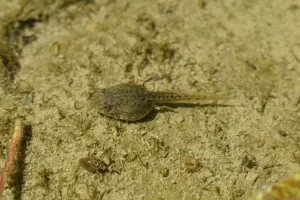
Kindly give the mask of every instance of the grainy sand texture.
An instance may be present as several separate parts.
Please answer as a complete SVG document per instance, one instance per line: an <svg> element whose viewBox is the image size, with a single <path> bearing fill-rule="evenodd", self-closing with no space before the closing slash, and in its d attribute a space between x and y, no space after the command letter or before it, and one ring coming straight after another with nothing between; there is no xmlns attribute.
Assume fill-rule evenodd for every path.
<svg viewBox="0 0 300 200"><path fill-rule="evenodd" d="M300 0L100 0L0 0L0 169L3 167L15 121L20 118L23 124L24 133L19 152L4 189L1 199L6 200L20 199L25 200L88 200L92 199L115 200L243 200L251 198L267 184L271 184L291 175L300 170ZM171 109L154 112L143 120L129 123L100 115L96 106L89 101L97 89L129 82L145 85L151 91L180 91L203 94L216 94L221 97L234 99L239 106L176 106ZM79 158L94 157L105 169L94 174L79 166Z"/></svg>

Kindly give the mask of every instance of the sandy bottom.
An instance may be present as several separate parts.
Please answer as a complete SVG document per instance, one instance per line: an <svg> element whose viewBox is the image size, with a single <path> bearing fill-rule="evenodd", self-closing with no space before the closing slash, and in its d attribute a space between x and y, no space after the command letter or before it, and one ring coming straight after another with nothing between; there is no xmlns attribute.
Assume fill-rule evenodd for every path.
<svg viewBox="0 0 300 200"><path fill-rule="evenodd" d="M58 199L87 200L91 199L116 200L131 199L158 200L181 199L187 200L206 199L224 199L240 200L249 199L266 184L271 184L300 170L300 2L296 0L211 0L176 1L172 0L98 0L14 1L0 0L0 20L2 38L0 72L0 166L3 166L14 124L17 118L21 118L24 125L24 136L20 149L20 154L1 198L7 200ZM126 82L142 84L152 91L180 91L204 94L217 94L221 97L234 99L241 106L227 107L221 106L173 107L174 111L157 111L141 121L130 123L116 120L99 114L96 108L90 104L90 98L98 88L104 88ZM97 173L92 173L79 166L79 159L93 155L103 163L107 170ZM18 53L15 58L5 47L4 40Z"/></svg>

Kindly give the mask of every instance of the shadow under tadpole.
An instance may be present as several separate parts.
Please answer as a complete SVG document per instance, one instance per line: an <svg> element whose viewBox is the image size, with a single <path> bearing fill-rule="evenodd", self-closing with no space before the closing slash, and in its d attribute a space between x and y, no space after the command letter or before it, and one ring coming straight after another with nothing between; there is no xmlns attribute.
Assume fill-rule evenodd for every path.
<svg viewBox="0 0 300 200"><path fill-rule="evenodd" d="M25 125L23 128L23 135L20 142L19 151L17 157L15 168L16 170L10 175L12 180L11 185L14 189L13 191L14 199L15 200L21 200L22 198L22 194L24 179L24 172L26 165L25 161L27 156L27 150L31 140L32 136L32 126L30 125Z"/></svg>
<svg viewBox="0 0 300 200"><path fill-rule="evenodd" d="M144 123L147 122L154 120L158 113L170 112L174 112L176 111L172 109L174 109L182 107L185 108L195 108L212 107L216 108L217 107L243 107L243 105L239 105L223 104L208 103L204 104L197 104L179 103L175 103L177 104L172 103L168 104L169 103L165 103L161 104L157 104L158 107L161 107L161 109L155 109L142 119L134 121L129 121L118 119L117 120L130 124ZM99 113L103 117L108 117L108 118L116 120L115 118Z"/></svg>

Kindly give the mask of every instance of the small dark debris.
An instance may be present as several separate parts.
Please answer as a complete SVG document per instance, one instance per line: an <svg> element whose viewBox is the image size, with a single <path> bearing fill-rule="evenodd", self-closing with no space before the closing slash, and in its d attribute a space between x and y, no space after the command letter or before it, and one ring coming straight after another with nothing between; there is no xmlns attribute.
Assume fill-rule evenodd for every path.
<svg viewBox="0 0 300 200"><path fill-rule="evenodd" d="M74 102L74 106L73 106L75 110L79 110L83 108L85 106L83 104L76 100Z"/></svg>
<svg viewBox="0 0 300 200"><path fill-rule="evenodd" d="M247 60L245 62L247 67L248 67L254 70L257 70L257 67L251 62Z"/></svg>
<svg viewBox="0 0 300 200"><path fill-rule="evenodd" d="M40 179L39 186L40 186L45 189L49 189L50 187L50 183L51 179L50 178L53 172L49 169L43 168L45 169L43 169L40 171L38 173L40 177Z"/></svg>
<svg viewBox="0 0 300 200"><path fill-rule="evenodd" d="M239 188L238 188L234 190L232 195L233 199L238 199L242 197L245 193L245 191L243 189Z"/></svg>
<svg viewBox="0 0 300 200"><path fill-rule="evenodd" d="M16 55L15 56L13 52L11 49L7 49L5 50L1 50L0 53L0 62L2 62L3 70L4 70L3 79L8 80L11 82L13 82L15 75L20 69L21 67L19 63L19 61ZM2 78L1 76L0 78Z"/></svg>
<svg viewBox="0 0 300 200"><path fill-rule="evenodd" d="M125 73L130 73L131 72L133 68L133 64L132 63L128 63L126 64L124 69Z"/></svg>
<svg viewBox="0 0 300 200"><path fill-rule="evenodd" d="M299 95L297 102L296 101L296 106L299 105L300 105L300 97Z"/></svg>
<svg viewBox="0 0 300 200"><path fill-rule="evenodd" d="M251 156L245 155L242 160L242 165L250 169L251 169L257 166L257 162L255 157L253 156Z"/></svg>
<svg viewBox="0 0 300 200"><path fill-rule="evenodd" d="M33 35L30 35L26 36L22 36L23 45L25 46L25 45L29 44L34 41L37 40L37 36Z"/></svg>
<svg viewBox="0 0 300 200"><path fill-rule="evenodd" d="M257 113L258 112L262 114L263 114L266 108L266 106L268 102L271 98L273 98L275 97L271 95L271 87L270 89L266 89L260 97L259 104L259 105L257 109Z"/></svg>
<svg viewBox="0 0 300 200"><path fill-rule="evenodd" d="M163 177L167 177L169 174L169 169L166 167L162 167L159 171L159 172Z"/></svg>
<svg viewBox="0 0 300 200"><path fill-rule="evenodd" d="M281 130L279 130L278 133L281 137L286 137L287 135L287 133L285 131Z"/></svg>
<svg viewBox="0 0 300 200"><path fill-rule="evenodd" d="M132 162L132 161L136 160L137 156L135 153L131 153L127 155L126 154L126 159L128 162Z"/></svg>
<svg viewBox="0 0 300 200"><path fill-rule="evenodd" d="M288 10L293 11L299 10L299 5L293 4L290 6L289 6Z"/></svg>
<svg viewBox="0 0 300 200"><path fill-rule="evenodd" d="M202 9L203 9L207 6L207 2L204 0L198 0L198 6Z"/></svg>

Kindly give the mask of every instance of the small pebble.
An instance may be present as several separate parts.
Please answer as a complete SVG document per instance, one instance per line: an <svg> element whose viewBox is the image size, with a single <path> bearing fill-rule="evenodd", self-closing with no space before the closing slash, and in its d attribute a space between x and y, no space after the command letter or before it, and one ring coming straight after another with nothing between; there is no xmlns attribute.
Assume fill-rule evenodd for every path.
<svg viewBox="0 0 300 200"><path fill-rule="evenodd" d="M285 131L281 130L279 130L278 133L280 136L285 137L287 136L287 133Z"/></svg>
<svg viewBox="0 0 300 200"><path fill-rule="evenodd" d="M198 159L197 159L193 156L186 156L184 159L184 165L187 172L192 173L198 172L200 169L201 165Z"/></svg>
<svg viewBox="0 0 300 200"><path fill-rule="evenodd" d="M104 173L108 171L108 165L100 159L96 157L92 156L88 156L90 157L86 157L79 159L79 165L86 170L92 173Z"/></svg>
<svg viewBox="0 0 300 200"><path fill-rule="evenodd" d="M163 177L167 177L169 174L169 169L165 167L161 167L159 171L160 173Z"/></svg>

